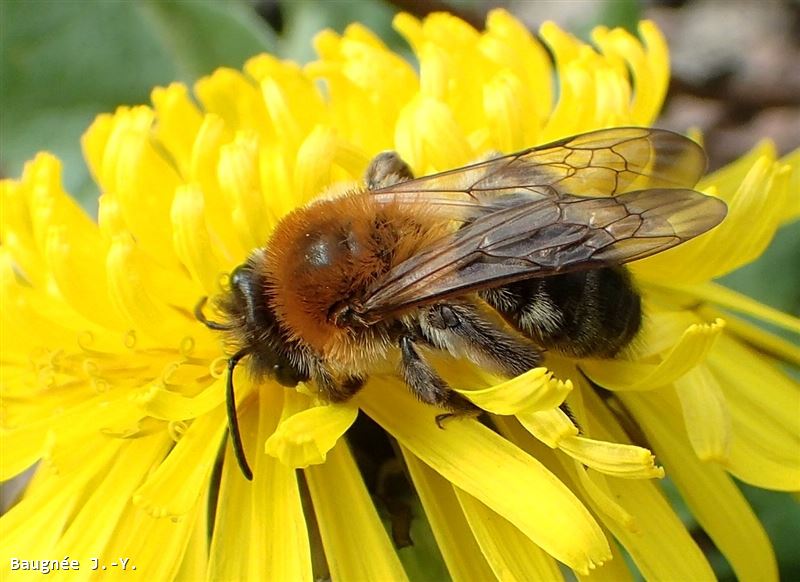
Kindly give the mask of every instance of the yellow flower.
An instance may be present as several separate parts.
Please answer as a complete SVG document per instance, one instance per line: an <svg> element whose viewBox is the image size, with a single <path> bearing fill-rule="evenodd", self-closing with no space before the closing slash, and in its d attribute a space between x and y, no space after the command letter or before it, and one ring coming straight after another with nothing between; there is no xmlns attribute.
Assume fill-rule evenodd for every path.
<svg viewBox="0 0 800 582"><path fill-rule="evenodd" d="M438 411L415 401L397 377L376 375L349 404L326 405L309 388L291 391L270 380L255 384L237 371L238 416L255 481L243 479L225 437L225 354L219 337L194 319L192 309L200 297L221 293L230 271L266 241L280 217L334 185L354 184L377 151L395 148L419 176L463 165L493 150L510 151L601 127L653 124L668 83L668 55L662 36L651 22L640 24L641 41L621 30L595 29L593 49L548 23L539 31L553 56L508 13L493 11L482 34L447 14L394 20L419 59L419 73L361 25L351 25L342 37L327 30L315 38L319 59L303 68L264 54L247 61L243 72L223 68L196 83L194 101L181 84L153 90L151 107L124 108L98 118L83 137L85 156L102 193L96 224L62 191L59 161L42 153L27 165L20 181L3 180L0 261L2 304L2 480L37 466L23 498L0 519L0 559L53 560L67 556L81 560L80 575L89 576L89 557L126 558L149 578L403 580L413 568L410 550L395 550L344 435L362 410L394 439L450 575L455 579L560 579L558 560L581 575L629 579L618 541L646 579L714 579L709 564L653 479L663 475L652 449L702 525L742 579L778 579L769 539L729 475L762 487L786 491L799 489L797 387L777 363L800 363L800 350L734 314L742 313L799 332L800 322L711 282L761 254L779 225L799 217L800 152L779 160L768 142L700 183L698 189L725 199L730 211L722 226L686 245L631 265L646 306L646 326L629 357L609 362L548 357L547 366L503 382L470 365L448 366L450 381L490 414L494 430L472 419L452 421L441 431L433 420ZM566 398L582 431L558 407Z"/></svg>

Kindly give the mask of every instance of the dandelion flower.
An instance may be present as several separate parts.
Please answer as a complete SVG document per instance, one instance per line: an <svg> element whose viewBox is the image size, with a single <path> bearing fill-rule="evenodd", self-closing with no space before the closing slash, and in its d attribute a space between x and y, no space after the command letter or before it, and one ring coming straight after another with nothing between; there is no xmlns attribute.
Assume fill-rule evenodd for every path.
<svg viewBox="0 0 800 582"><path fill-rule="evenodd" d="M352 402L330 405L317 399L312 386L289 390L268 379L256 383L237 369L237 409L246 452L255 469L252 484L241 476L226 437L224 347L220 337L195 319L192 310L200 297L218 295L227 285L226 274L265 242L281 217L335 185L357 183L371 157L385 149L396 149L419 176L464 165L492 151L508 152L602 127L653 124L668 84L668 54L663 38L652 22L640 24L641 41L623 30L595 29L590 47L549 23L542 26L539 41L505 11L493 11L482 33L450 15L434 14L421 21L401 13L394 21L419 60L419 72L359 24L340 35L325 30L314 40L319 59L304 67L263 54L248 61L243 70L221 69L195 83L194 98L178 83L152 91L152 106L128 107L98 117L83 137L84 156L102 193L96 223L62 190L60 161L44 152L27 164L20 180L3 180L0 261L2 304L2 480L36 467L22 499L0 519L3 568L14 555L41 571L45 560L75 557L86 577L91 556L110 561L124 556L149 578L403 580L413 569L407 550L396 550L345 436L361 413L392 437L452 579L560 579L559 561L577 573L628 579L622 546L646 579L714 579L708 562L657 485L666 469L699 522L743 579L778 579L769 539L730 476L761 487L788 491L800 488L796 386L778 363L800 363L800 349L741 318L742 314L798 332L800 322L712 282L760 255L780 225L798 217L799 154L780 159L766 142L729 167L705 177L697 188L726 201L730 214L719 227L689 243L630 266L646 305L646 325L631 352L616 360L573 360L552 355L540 369L504 381L464 362L447 364L454 385L490 414L488 424L465 418L437 428L434 408L419 404L392 374L374 376ZM566 398L581 430L558 408Z"/></svg>

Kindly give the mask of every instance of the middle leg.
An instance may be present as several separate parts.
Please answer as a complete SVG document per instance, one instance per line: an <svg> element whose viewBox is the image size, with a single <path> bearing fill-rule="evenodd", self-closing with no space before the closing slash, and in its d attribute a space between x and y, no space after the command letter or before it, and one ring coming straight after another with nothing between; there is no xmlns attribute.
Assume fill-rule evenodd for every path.
<svg viewBox="0 0 800 582"><path fill-rule="evenodd" d="M399 340L399 345L401 352L401 375L412 392L420 401L447 409L456 414L464 414L477 413L481 410L473 404L466 398L451 389L428 362L419 354L410 335L402 335ZM438 422L441 417L436 417Z"/></svg>
<svg viewBox="0 0 800 582"><path fill-rule="evenodd" d="M485 366L495 372L508 377L514 377L538 366L541 360L541 352L532 342L503 328L493 321L476 306L468 303L443 304L429 306L419 318L421 332L424 338L435 347L446 350L455 356L466 356L478 365Z"/></svg>

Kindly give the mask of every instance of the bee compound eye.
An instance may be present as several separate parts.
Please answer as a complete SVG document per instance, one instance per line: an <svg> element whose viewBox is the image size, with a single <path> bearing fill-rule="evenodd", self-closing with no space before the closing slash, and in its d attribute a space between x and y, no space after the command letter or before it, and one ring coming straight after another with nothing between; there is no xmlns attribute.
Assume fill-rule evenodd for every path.
<svg viewBox="0 0 800 582"><path fill-rule="evenodd" d="M273 376L278 383L286 387L296 387L300 379L294 369L288 365L279 363L273 365L272 369L273 373Z"/></svg>

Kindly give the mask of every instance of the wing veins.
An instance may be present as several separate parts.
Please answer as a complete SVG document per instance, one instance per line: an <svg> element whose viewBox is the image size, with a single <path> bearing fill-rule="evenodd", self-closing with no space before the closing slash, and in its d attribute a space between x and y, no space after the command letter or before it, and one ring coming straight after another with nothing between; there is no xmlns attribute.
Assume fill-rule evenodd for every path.
<svg viewBox="0 0 800 582"><path fill-rule="evenodd" d="M581 197L565 195L555 199L547 198L492 212L474 220L434 244L432 248L398 265L372 289L363 304L365 314L379 317L386 314L450 297L520 280L638 260L674 246L708 230L720 222L726 213L724 202L691 190L660 189L629 192L616 197Z"/></svg>

